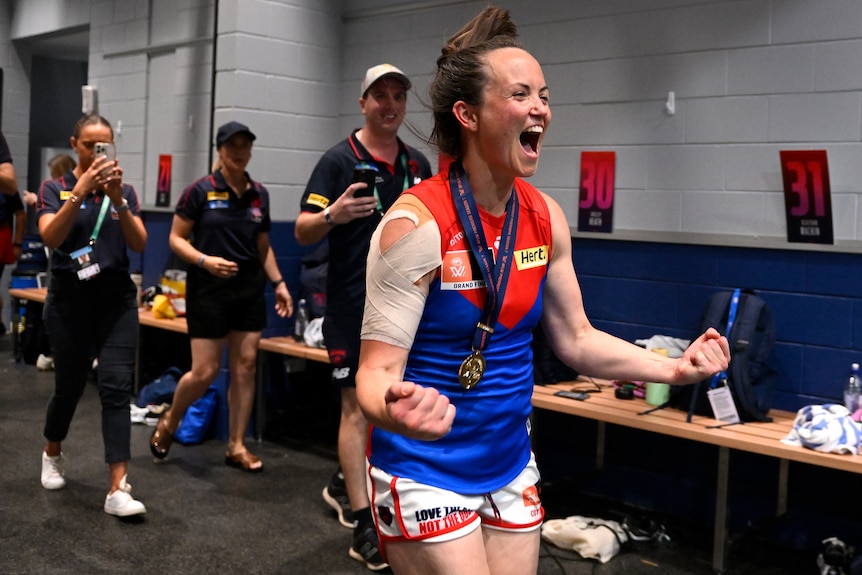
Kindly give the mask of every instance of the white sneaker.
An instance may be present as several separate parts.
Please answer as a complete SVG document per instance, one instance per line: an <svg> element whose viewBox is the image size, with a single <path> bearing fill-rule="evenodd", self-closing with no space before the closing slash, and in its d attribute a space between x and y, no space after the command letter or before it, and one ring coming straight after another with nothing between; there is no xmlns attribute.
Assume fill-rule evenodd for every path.
<svg viewBox="0 0 862 575"><path fill-rule="evenodd" d="M54 365L53 358L40 353L36 361L36 366L37 370L42 371L51 371L54 369Z"/></svg>
<svg viewBox="0 0 862 575"><path fill-rule="evenodd" d="M145 417L149 411L147 407L141 408L137 407L137 405L131 402L130 407L130 417L131 423L145 423Z"/></svg>
<svg viewBox="0 0 862 575"><path fill-rule="evenodd" d="M121 481L120 488L112 493L109 493L106 497L104 508L105 512L111 515L123 517L146 513L146 508L141 502L134 499L131 495L131 485L126 482L126 475Z"/></svg>
<svg viewBox="0 0 862 575"><path fill-rule="evenodd" d="M62 453L58 456L48 456L44 450L42 456L41 482L44 488L50 490L56 490L65 487L64 471L63 467L64 463L64 459Z"/></svg>

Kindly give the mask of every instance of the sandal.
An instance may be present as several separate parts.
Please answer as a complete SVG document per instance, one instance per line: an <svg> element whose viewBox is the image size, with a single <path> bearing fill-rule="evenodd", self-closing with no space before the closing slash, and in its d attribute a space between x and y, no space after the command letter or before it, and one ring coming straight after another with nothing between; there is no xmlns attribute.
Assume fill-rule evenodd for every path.
<svg viewBox="0 0 862 575"><path fill-rule="evenodd" d="M224 462L228 466L240 469L244 471L254 473L261 472L263 469L263 465L252 467L261 461L258 457L247 451L236 454L226 454Z"/></svg>
<svg viewBox="0 0 862 575"><path fill-rule="evenodd" d="M152 455L158 459L163 459L167 456L172 444L174 438L173 434L169 433L164 425L164 419L159 419L150 440L150 448Z"/></svg>

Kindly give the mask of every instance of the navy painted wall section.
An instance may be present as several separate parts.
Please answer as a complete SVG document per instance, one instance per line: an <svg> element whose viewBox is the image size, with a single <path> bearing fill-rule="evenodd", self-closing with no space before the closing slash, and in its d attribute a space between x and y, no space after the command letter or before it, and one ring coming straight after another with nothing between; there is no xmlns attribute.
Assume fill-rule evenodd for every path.
<svg viewBox="0 0 862 575"><path fill-rule="evenodd" d="M596 326L629 341L661 334L689 339L695 337L702 308L707 298L714 292L739 287L755 289L769 304L775 314L777 339L772 364L780 373L773 407L794 411L807 404L839 400L851 361L862 361L862 255L786 250L775 250L618 241L575 238L573 242L573 258L580 282L587 313Z"/></svg>
<svg viewBox="0 0 862 575"><path fill-rule="evenodd" d="M794 411L807 404L839 400L850 362L862 360L862 255L786 250L767 250L577 238L573 239L573 258L588 315L596 326L629 341L658 334L689 339L696 336L700 313L707 298L714 292L739 287L755 289L770 304L776 319L777 340L772 364L780 373L773 407ZM150 238L141 262L145 287L157 284L160 274L173 260L167 241L172 214L148 211L144 216ZM282 272L293 295L298 294L301 259L311 249L300 247L294 239L294 222L274 222L270 237ZM277 318L270 304L270 320L263 336L290 334L294 320ZM266 289L268 300L273 304L271 288Z"/></svg>

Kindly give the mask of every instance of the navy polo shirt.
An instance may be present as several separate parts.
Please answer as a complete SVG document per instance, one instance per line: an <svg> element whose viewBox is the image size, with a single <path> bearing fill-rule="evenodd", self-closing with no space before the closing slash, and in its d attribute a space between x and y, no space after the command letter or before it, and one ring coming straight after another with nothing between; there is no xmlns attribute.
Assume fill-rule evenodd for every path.
<svg viewBox="0 0 862 575"><path fill-rule="evenodd" d="M119 220L119 216L107 196L100 190L82 201L71 230L58 249L51 254L51 271L61 271L74 272L77 268L68 255L88 244L104 201L109 204L100 230L93 247L92 259L99 263L102 272L109 271L120 271L128 273L129 265L125 241ZM42 185L37 203L38 218L47 213L57 213L70 196L77 181L72 169L59 179L46 180ZM129 185L123 183L122 194L134 215L140 215L140 207L136 191Z"/></svg>
<svg viewBox="0 0 862 575"><path fill-rule="evenodd" d="M0 164L7 163L12 163L12 158L11 153L6 140L2 133L0 133Z"/></svg>
<svg viewBox="0 0 862 575"><path fill-rule="evenodd" d="M328 234L330 254L328 266L326 314L342 314L359 315L363 314L365 295L365 269L371 236L380 222L382 214L388 210L406 186L411 187L421 180L431 176L430 164L421 152L409 148L399 139L399 154L394 165L373 157L357 138L355 129L350 136L327 151L318 162L312 173L301 201L301 211L315 213L321 211L342 195L351 182L353 171L358 162L373 163L378 169L376 188L384 211L333 227Z"/></svg>
<svg viewBox="0 0 862 575"><path fill-rule="evenodd" d="M4 223L13 224L15 212L25 210L23 203L19 194L8 195L0 194L0 224Z"/></svg>
<svg viewBox="0 0 862 575"><path fill-rule="evenodd" d="M25 209L19 195L8 196L4 194L0 194L0 225L4 222L14 222L14 212ZM8 163L12 163L11 153L6 140L2 133L0 133L0 164Z"/></svg>
<svg viewBox="0 0 862 575"><path fill-rule="evenodd" d="M269 193L263 185L252 180L248 174L249 188L239 198L227 184L220 169L194 182L185 189L178 200L175 213L187 220L193 221L193 245L205 255L218 256L238 263L241 268L253 269L262 265L257 244L257 234L270 232L271 227Z"/></svg>

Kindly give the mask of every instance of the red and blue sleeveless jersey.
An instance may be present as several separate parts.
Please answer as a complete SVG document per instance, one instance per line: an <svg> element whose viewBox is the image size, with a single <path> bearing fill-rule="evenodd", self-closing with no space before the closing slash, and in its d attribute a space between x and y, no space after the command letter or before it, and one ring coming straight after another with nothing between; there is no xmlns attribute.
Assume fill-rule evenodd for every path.
<svg viewBox="0 0 862 575"><path fill-rule="evenodd" d="M459 384L458 373L462 361L471 353L473 336L488 296L482 273L471 251L450 194L448 178L444 172L405 192L416 196L431 212L440 230L442 263L430 287L423 314L408 358L404 380L438 389L456 408L456 416L451 432L437 441L421 441L373 428L369 445L369 455L372 463L391 474L457 492L475 494L495 491L511 482L528 463L531 453L528 425L533 384L531 338L542 312L542 292L552 249L550 216L547 204L538 190L520 179L514 181L520 204L513 262L498 320L485 353L487 370L475 389L466 390ZM505 215L495 217L479 208L483 230L492 255L496 256Z"/></svg>

